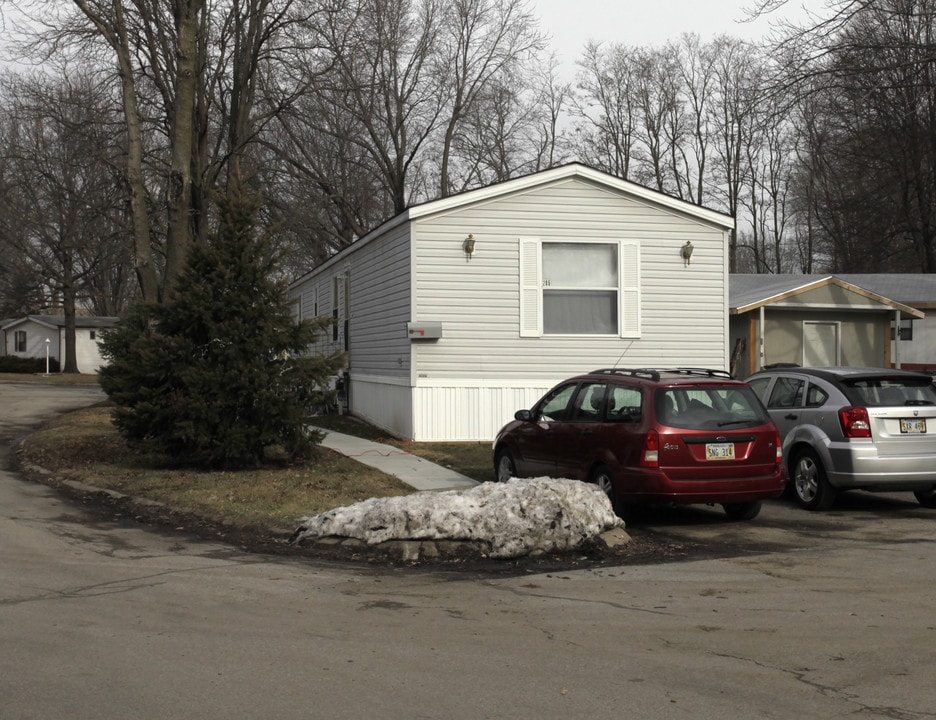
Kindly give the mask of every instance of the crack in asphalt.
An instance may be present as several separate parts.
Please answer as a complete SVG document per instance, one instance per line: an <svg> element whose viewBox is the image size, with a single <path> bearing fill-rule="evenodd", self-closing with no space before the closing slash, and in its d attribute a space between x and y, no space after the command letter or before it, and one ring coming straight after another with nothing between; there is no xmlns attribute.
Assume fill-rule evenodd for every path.
<svg viewBox="0 0 936 720"><path fill-rule="evenodd" d="M793 669L776 666L751 658L725 653L712 652L713 656L725 659L735 660L751 664L759 668L776 671L794 678L798 682L806 686L817 690L821 695L850 703L858 707L857 713L872 713L876 716L892 718L896 720L923 720L936 718L936 713L911 710L892 706L878 706L865 704L859 700L857 695L836 687L811 680L806 675L816 671L812 668Z"/></svg>
<svg viewBox="0 0 936 720"><path fill-rule="evenodd" d="M204 567L172 570L134 577L117 579L93 584L61 589L47 589L43 592L35 595L17 598L0 598L0 608L53 600L92 598L113 595L117 595L164 585L166 580L156 580L173 576L219 569L227 569L233 566L244 566L257 564L249 561L213 565Z"/></svg>

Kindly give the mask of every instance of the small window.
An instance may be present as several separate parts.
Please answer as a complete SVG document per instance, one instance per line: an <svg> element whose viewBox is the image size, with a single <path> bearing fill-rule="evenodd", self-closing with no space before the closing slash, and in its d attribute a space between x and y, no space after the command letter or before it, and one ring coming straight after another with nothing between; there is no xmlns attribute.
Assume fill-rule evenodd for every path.
<svg viewBox="0 0 936 720"><path fill-rule="evenodd" d="M822 406L829 397L828 393L814 383L810 383L807 390L806 403L806 407L814 408Z"/></svg>
<svg viewBox="0 0 936 720"><path fill-rule="evenodd" d="M899 337L900 341L913 341L913 319L900 320ZM894 322L891 320L890 329L890 339L894 341Z"/></svg>
<svg viewBox="0 0 936 720"><path fill-rule="evenodd" d="M785 377L777 377L774 387L767 404L768 408L788 408L799 407L802 402L802 396L806 382L800 379Z"/></svg>
<svg viewBox="0 0 936 720"><path fill-rule="evenodd" d="M26 331L15 331L14 338L14 352L21 353L25 353L27 349L27 335Z"/></svg>
<svg viewBox="0 0 936 720"><path fill-rule="evenodd" d="M572 409L571 420L577 422L597 422L603 419L604 411L604 404L607 386L604 384L588 383L582 385L577 394Z"/></svg>
<svg viewBox="0 0 936 720"><path fill-rule="evenodd" d="M92 340L92 341L96 340L96 334L95 330L90 330L89 332L90 340Z"/></svg>
<svg viewBox="0 0 936 720"><path fill-rule="evenodd" d="M624 386L612 386L607 411L607 421L612 422L628 422L632 423L639 422L642 417L642 399L640 391L636 388Z"/></svg>
<svg viewBox="0 0 936 720"><path fill-rule="evenodd" d="M537 420L550 422L557 421L563 421L567 419L568 415L567 409L576 385L574 383L561 386L554 391L544 399L537 414Z"/></svg>

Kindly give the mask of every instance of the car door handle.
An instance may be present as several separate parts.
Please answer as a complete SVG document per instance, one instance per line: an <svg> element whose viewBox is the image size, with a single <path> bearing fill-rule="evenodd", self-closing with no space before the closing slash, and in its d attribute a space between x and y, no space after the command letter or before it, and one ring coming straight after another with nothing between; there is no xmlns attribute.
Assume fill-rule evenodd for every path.
<svg viewBox="0 0 936 720"><path fill-rule="evenodd" d="M794 420L798 419L798 415L793 413L789 413L784 416L784 419L790 420Z"/></svg>

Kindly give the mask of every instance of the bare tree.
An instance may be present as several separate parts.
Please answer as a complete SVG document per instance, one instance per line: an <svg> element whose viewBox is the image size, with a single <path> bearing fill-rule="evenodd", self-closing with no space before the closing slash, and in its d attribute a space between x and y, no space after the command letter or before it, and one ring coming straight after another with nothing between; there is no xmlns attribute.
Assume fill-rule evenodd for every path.
<svg viewBox="0 0 936 720"><path fill-rule="evenodd" d="M584 161L621 178L630 179L632 162L639 119L635 99L635 51L627 47L615 45L607 49L598 44L589 42L579 63L578 87L581 92L574 111L579 123L576 129L576 150Z"/></svg>
<svg viewBox="0 0 936 720"><path fill-rule="evenodd" d="M812 143L801 151L800 196L809 196L810 204L801 206L800 222L814 233L833 270L858 272L875 270L936 272L936 45L936 4L931 0L856 1L830 3L828 16L806 27L790 29L776 51L784 51L783 76L775 81L775 90L809 105L810 111L802 135Z"/></svg>
<svg viewBox="0 0 936 720"><path fill-rule="evenodd" d="M78 372L75 342L75 319L77 306L82 299L88 300L102 288L101 277L117 270L117 266L127 267L121 252L122 236L113 229L120 226L119 175L114 168L114 159L106 154L112 143L107 129L113 126L108 108L112 99L87 75L73 73L58 82L40 74L32 78L8 77L3 86L4 127L0 142L5 163L18 178L3 195L0 219L4 234L17 254L49 288L46 306L61 306L65 319L65 373Z"/></svg>
<svg viewBox="0 0 936 720"><path fill-rule="evenodd" d="M206 241L212 217L212 194L226 183L228 167L239 168L264 124L298 95L277 82L272 66L285 65L308 37L292 30L303 25L329 0L229 0L209 4L206 0L27 0L14 4L9 0L0 2L27 18L32 40L26 48L36 58L59 62L72 57L97 69L111 68L119 85L126 144L124 173L137 277L143 297L152 302L169 295L194 243Z"/></svg>
<svg viewBox="0 0 936 720"><path fill-rule="evenodd" d="M456 134L466 112L476 105L485 92L494 97L498 91L489 92L489 87L499 78L510 77L515 80L523 80L518 71L526 61L533 59L544 46L544 40L528 7L527 0L454 0L448 7L443 23L444 30L440 39L440 60L437 72L448 78L448 100L442 134L440 171L440 197L446 197L452 190L450 171L451 153ZM500 93L505 89L502 83Z"/></svg>

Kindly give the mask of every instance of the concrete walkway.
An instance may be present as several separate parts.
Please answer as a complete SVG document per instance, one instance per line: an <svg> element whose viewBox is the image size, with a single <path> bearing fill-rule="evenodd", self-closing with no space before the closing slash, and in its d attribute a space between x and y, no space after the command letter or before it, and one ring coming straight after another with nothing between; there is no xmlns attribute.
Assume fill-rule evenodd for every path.
<svg viewBox="0 0 936 720"><path fill-rule="evenodd" d="M472 487L480 484L473 479L387 444L373 442L361 438L332 431L326 431L321 446L330 449L352 459L394 476L418 490L446 490Z"/></svg>

